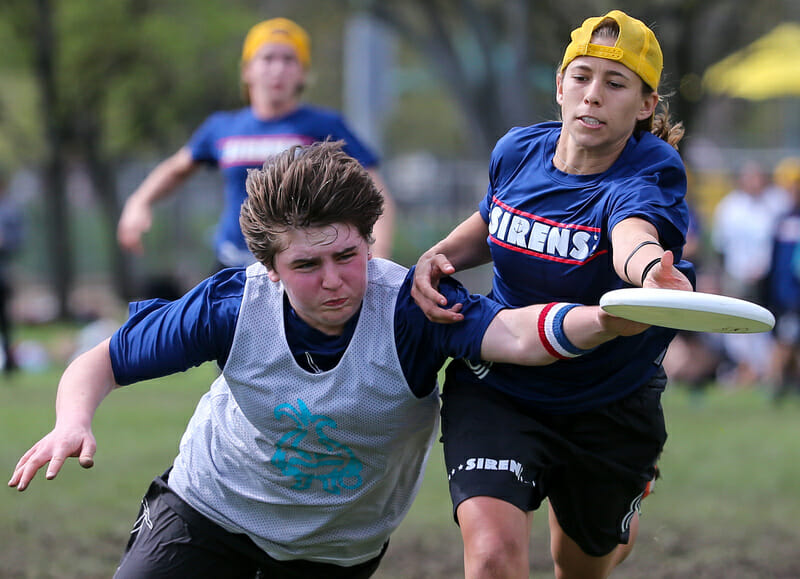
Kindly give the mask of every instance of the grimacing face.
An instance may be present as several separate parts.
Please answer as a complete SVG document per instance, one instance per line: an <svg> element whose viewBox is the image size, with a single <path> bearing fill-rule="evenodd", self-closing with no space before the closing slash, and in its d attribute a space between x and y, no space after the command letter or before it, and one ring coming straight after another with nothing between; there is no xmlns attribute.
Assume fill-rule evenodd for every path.
<svg viewBox="0 0 800 579"><path fill-rule="evenodd" d="M300 318L314 328L328 335L340 335L347 322L358 312L367 288L367 263L370 258L369 245L356 228L348 224L338 223L327 226L292 229L285 233L288 247L274 256L274 268L269 271L269 277L273 282L282 281L290 303Z"/></svg>

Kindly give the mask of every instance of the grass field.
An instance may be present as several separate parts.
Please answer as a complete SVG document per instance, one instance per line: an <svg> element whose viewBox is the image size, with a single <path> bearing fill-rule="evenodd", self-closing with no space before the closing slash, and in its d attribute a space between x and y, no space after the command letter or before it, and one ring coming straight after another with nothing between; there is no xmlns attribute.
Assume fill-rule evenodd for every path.
<svg viewBox="0 0 800 579"><path fill-rule="evenodd" d="M640 538L633 555L613 576L631 578L800 578L800 405L792 400L776 409L757 391L728 392L712 388L702 400L693 399L683 388L672 386L664 397L670 438L660 464L664 473L653 495L645 501ZM143 493L151 479L171 463L180 436L197 400L215 374L209 365L187 373L114 392L101 407L94 424L98 447L94 468L86 472L71 460L55 481L45 481L41 474L24 494L7 488L0 495L0 578L90 578L111 577ZM460 537L452 519L439 446L433 451L424 486L409 516L394 537L378 578L445 578L462 576ZM7 481L19 456L51 427L58 370L0 380L0 459ZM552 577L544 515L533 526L531 577Z"/></svg>

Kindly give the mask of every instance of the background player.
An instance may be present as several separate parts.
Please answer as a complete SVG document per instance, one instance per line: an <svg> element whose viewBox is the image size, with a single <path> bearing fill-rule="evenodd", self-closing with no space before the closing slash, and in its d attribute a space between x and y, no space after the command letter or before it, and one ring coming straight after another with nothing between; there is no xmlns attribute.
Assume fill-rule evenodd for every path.
<svg viewBox="0 0 800 579"><path fill-rule="evenodd" d="M344 150L366 167L386 201L384 215L376 226L375 256L390 257L394 218L393 202L377 168L378 160L375 154L355 136L338 113L300 103L311 63L310 41L308 35L299 25L285 18L276 18L258 23L248 32L243 45L241 78L247 106L239 110L213 113L196 131L186 146L156 166L126 202L118 226L118 240L123 248L139 253L143 252L142 235L151 228L153 203L169 195L202 164L220 167L225 183L224 204L215 239L215 249L219 267L242 266L253 262L239 227L239 208L246 197L245 184L248 169L260 169L267 158L294 145L304 145L328 139L345 141Z"/></svg>

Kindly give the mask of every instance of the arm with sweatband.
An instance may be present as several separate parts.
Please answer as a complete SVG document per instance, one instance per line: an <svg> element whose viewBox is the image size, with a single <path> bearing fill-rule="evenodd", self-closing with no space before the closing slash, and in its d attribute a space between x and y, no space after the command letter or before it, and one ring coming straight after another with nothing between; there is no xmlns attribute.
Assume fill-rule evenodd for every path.
<svg viewBox="0 0 800 579"><path fill-rule="evenodd" d="M550 355L558 359L568 359L577 357L592 350L590 349L582 349L573 344L566 335L564 328L564 321L567 313L580 304L564 303L553 303L546 304L540 313L537 326L540 340Z"/></svg>
<svg viewBox="0 0 800 579"><path fill-rule="evenodd" d="M602 344L621 335L632 335L645 330L648 326L613 316L605 312L598 306L587 306L570 303L544 303L515 309L509 308L500 311L488 326L481 343L481 358L486 361L527 365L545 365L560 360L566 360L586 354Z"/></svg>

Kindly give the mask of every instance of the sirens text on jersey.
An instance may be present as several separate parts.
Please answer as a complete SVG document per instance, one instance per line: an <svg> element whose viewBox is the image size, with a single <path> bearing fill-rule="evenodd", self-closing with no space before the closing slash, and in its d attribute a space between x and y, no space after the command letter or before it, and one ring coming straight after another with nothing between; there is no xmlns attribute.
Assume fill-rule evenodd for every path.
<svg viewBox="0 0 800 579"><path fill-rule="evenodd" d="M511 250L553 261L572 264L583 264L608 251L606 250L596 252L600 237L600 228L576 224L567 224L558 222L513 208L494 197L489 222L490 241Z"/></svg>

